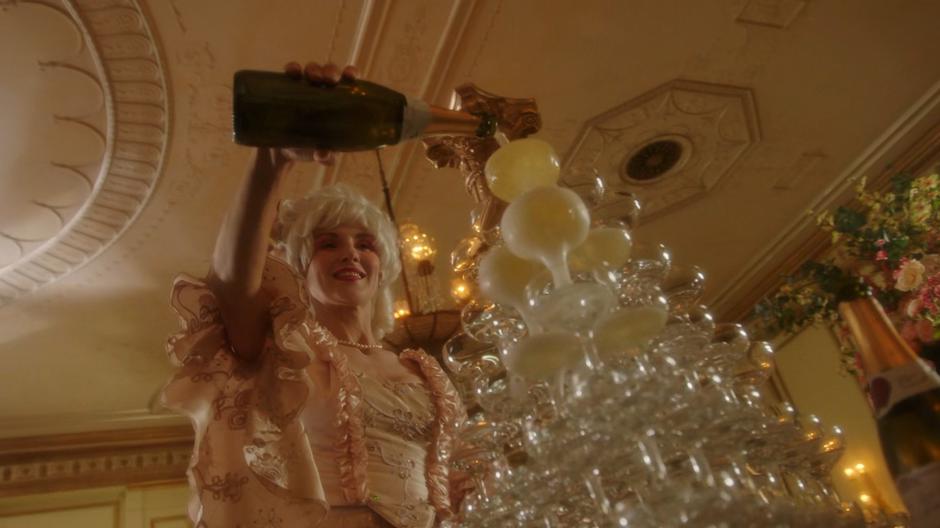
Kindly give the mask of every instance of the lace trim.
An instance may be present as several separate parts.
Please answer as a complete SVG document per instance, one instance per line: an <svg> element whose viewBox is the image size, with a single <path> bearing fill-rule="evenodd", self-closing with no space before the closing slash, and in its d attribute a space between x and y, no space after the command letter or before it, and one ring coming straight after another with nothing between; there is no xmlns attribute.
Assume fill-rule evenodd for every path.
<svg viewBox="0 0 940 528"><path fill-rule="evenodd" d="M335 447L341 454L338 461L340 481L346 500L356 504L364 504L368 496L367 477L367 450L365 440L365 431L362 421L362 402L361 387L357 378L350 372L346 355L330 352L329 358L336 373L339 387L335 395L338 401L335 427L344 433L339 435Z"/></svg>
<svg viewBox="0 0 940 528"><path fill-rule="evenodd" d="M352 375L345 355L334 353L338 341L328 330L317 322L312 310L304 304L304 289L299 284L297 293L300 303L287 296L279 298L272 304L273 326L278 350L304 351L307 362L311 356L330 364L337 380L332 395L335 399L337 413L334 420L334 426L340 433L333 448L339 453L338 466L340 474L340 485L347 501L354 504L364 504L369 494L367 484L367 459L364 427L362 423L362 407L361 387L356 377Z"/></svg>
<svg viewBox="0 0 940 528"><path fill-rule="evenodd" d="M434 359L422 351L409 349L401 353L400 359L416 363L426 380L432 396L432 400L436 410L436 419L432 429L430 447L428 451L426 467L426 481L429 494L429 500L442 519L453 517L449 489L449 475L448 464L452 443L458 427L466 420L466 414L458 395L446 375Z"/></svg>

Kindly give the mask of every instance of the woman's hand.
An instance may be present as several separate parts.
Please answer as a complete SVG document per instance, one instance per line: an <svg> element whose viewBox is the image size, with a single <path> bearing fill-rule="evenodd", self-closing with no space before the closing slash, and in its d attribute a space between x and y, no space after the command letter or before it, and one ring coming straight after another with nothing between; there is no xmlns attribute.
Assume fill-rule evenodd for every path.
<svg viewBox="0 0 940 528"><path fill-rule="evenodd" d="M313 62L308 62L304 68L297 62L289 62L284 69L285 73L290 77L299 81L305 80L313 84L324 86L334 86L343 79L356 80L358 73L354 66L348 65L341 71L333 62L323 65ZM331 165L334 161L334 155L332 151L323 149L285 148L283 149L270 149L269 155L273 156L271 160L275 165L281 165L291 161L316 161L326 165Z"/></svg>

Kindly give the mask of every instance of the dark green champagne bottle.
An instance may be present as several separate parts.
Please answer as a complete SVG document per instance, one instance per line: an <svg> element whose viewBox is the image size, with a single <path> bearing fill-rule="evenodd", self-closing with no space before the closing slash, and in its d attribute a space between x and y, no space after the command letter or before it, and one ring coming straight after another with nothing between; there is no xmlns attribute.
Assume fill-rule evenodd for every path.
<svg viewBox="0 0 940 528"><path fill-rule="evenodd" d="M940 527L940 377L934 369L918 357L901 337L875 299L867 296L839 303L839 312L847 324L858 349L860 361L868 383L870 397L875 413L883 453L899 493L910 513L912 528Z"/></svg>
<svg viewBox="0 0 940 528"><path fill-rule="evenodd" d="M438 134L486 136L495 132L495 123L491 118L432 106L420 100L409 98L396 91L367 81L344 79L334 86L315 85L305 80L294 79L283 73L243 70L235 73L233 88L233 126L235 143L249 146L319 148L340 151L371 150L421 136Z"/></svg>

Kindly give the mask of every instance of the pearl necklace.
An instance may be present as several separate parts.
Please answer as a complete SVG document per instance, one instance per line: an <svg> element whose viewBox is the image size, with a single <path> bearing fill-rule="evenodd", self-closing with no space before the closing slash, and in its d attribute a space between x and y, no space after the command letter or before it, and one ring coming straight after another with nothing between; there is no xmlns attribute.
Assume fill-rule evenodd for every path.
<svg viewBox="0 0 940 528"><path fill-rule="evenodd" d="M338 344L350 346L355 348L364 349L381 349L385 347L381 344L366 344L358 343L346 340L342 340L337 338L336 341Z"/></svg>

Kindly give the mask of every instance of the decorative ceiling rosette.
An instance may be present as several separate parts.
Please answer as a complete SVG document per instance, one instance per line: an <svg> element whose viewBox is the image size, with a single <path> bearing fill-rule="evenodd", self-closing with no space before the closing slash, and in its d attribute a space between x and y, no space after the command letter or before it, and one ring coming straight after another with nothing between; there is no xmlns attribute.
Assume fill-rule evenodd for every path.
<svg viewBox="0 0 940 528"><path fill-rule="evenodd" d="M668 213L709 193L730 173L745 153L760 141L761 134L754 94L750 88L685 80L673 80L588 120L567 156L565 183L573 187L590 184L595 170L605 181L605 186L624 197L618 212L616 202L608 207L611 217L628 216L634 209L634 196L642 205L642 219L646 221Z"/></svg>
<svg viewBox="0 0 940 528"><path fill-rule="evenodd" d="M168 98L162 60L140 4L135 0L0 0L0 68L8 74L0 78L0 104L4 111L3 128L4 140L0 142L0 305L59 279L90 261L112 244L134 221L147 202L161 173L169 128Z"/></svg>

